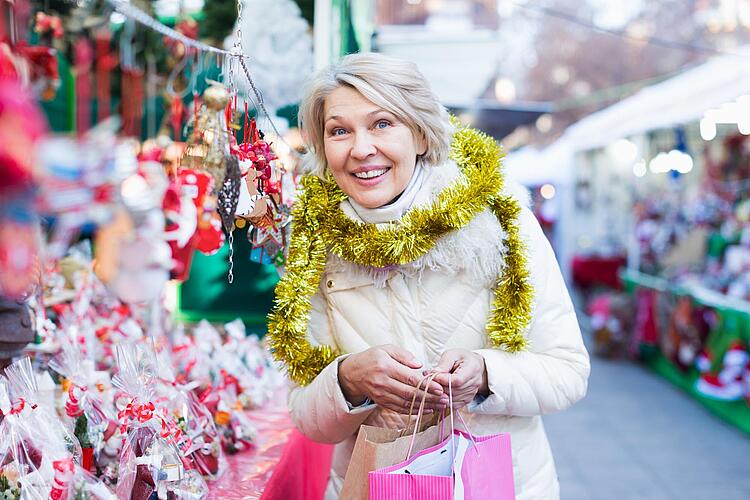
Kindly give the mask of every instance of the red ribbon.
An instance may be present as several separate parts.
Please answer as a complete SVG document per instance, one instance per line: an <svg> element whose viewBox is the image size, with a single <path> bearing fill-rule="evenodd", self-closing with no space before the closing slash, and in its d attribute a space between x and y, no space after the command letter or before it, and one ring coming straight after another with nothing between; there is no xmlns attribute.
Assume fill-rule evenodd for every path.
<svg viewBox="0 0 750 500"><path fill-rule="evenodd" d="M68 391L68 400L65 405L65 410L67 415L74 418L79 416L83 414L83 410L81 407L79 399L75 394L75 389L78 388L81 392L85 392L88 389L85 387L79 387L72 383L69 384Z"/></svg>
<svg viewBox="0 0 750 500"><path fill-rule="evenodd" d="M73 477L75 468L72 457L69 457L64 459L55 461L53 463L54 475L53 484L50 493L50 499L55 500L66 500L68 497L68 485Z"/></svg>
<svg viewBox="0 0 750 500"><path fill-rule="evenodd" d="M140 423L144 423L153 418L155 410L155 405L151 402L143 404L137 403L134 398L123 410L118 412L118 419L121 423L121 431L124 436L127 430L127 426L130 421L136 420Z"/></svg>
<svg viewBox="0 0 750 500"><path fill-rule="evenodd" d="M25 407L25 399L23 398L19 398L19 400L15 407L11 407L11 408L8 414L10 415L14 415L19 414L22 412ZM0 415L6 415L0 409ZM32 405L32 409L36 409L36 405Z"/></svg>
<svg viewBox="0 0 750 500"><path fill-rule="evenodd" d="M238 378L228 373L225 369L221 369L220 374L222 378L222 383L219 387L219 390L223 390L230 386L234 386L237 394L240 394L242 391Z"/></svg>

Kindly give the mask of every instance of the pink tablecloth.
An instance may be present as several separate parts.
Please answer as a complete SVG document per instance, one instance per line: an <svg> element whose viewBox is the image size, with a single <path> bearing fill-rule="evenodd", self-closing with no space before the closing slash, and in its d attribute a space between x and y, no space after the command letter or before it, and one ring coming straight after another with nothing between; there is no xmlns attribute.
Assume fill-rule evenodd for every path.
<svg viewBox="0 0 750 500"><path fill-rule="evenodd" d="M295 429L285 408L250 411L250 417L258 430L257 445L255 449L228 457L228 469L219 480L210 484L209 499L246 500L286 500L290 499L309 500L321 500L328 480L332 454L332 446L312 442Z"/></svg>

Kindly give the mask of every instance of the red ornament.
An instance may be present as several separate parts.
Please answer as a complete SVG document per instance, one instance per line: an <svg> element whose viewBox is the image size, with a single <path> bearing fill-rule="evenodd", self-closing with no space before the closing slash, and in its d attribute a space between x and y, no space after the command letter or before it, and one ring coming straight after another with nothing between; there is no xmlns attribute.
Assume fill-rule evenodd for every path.
<svg viewBox="0 0 750 500"><path fill-rule="evenodd" d="M115 68L118 63L118 57L110 49L110 43L112 34L108 28L103 28L96 32L95 42L96 46L96 80L97 102L97 117L100 122L105 119L111 114L110 72Z"/></svg>
<svg viewBox="0 0 750 500"><path fill-rule="evenodd" d="M136 137L140 137L141 133L141 125L143 114L143 100L144 96L143 81L144 72L137 68L122 68L122 96L121 109L123 124L123 134L127 136Z"/></svg>
<svg viewBox="0 0 750 500"><path fill-rule="evenodd" d="M76 126L78 134L82 134L89 130L91 126L91 101L92 95L91 72L91 68L94 56L93 50L89 41L85 38L79 38L74 44L74 72L76 79L75 83L76 95Z"/></svg>

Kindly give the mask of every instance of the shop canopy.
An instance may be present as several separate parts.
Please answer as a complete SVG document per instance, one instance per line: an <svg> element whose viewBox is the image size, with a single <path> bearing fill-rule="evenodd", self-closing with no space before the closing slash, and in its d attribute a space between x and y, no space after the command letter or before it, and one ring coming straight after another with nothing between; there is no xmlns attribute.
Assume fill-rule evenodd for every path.
<svg viewBox="0 0 750 500"><path fill-rule="evenodd" d="M562 139L542 150L528 146L508 154L504 160L506 174L509 179L529 187L548 183L558 186L569 184L572 178L572 162L570 145L566 140Z"/></svg>
<svg viewBox="0 0 750 500"><path fill-rule="evenodd" d="M706 111L736 99L741 95L750 94L750 46L746 46L730 55L717 56L674 77L643 89L632 96L587 117L568 128L563 138L572 145L574 152L602 147L616 140L653 130L661 129L700 120Z"/></svg>

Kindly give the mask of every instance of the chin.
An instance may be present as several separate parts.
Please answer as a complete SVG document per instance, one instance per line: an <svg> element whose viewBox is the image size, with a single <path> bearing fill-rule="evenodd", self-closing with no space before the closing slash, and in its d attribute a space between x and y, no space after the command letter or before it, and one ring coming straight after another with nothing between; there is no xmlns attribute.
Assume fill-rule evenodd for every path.
<svg viewBox="0 0 750 500"><path fill-rule="evenodd" d="M356 196L351 197L360 205L365 208L372 209L380 207L387 204L398 195L391 195L384 193L367 193L367 194Z"/></svg>

